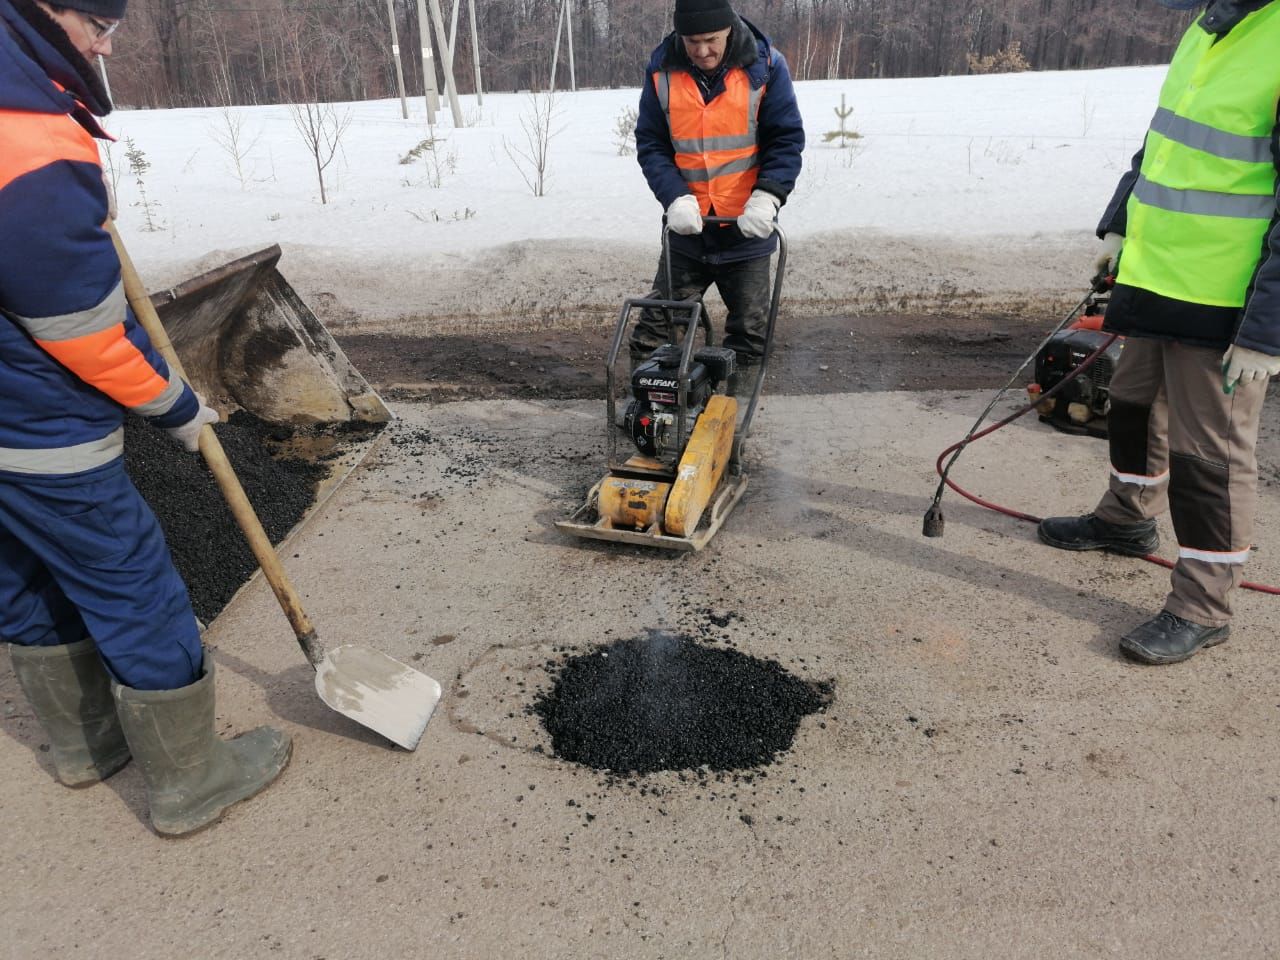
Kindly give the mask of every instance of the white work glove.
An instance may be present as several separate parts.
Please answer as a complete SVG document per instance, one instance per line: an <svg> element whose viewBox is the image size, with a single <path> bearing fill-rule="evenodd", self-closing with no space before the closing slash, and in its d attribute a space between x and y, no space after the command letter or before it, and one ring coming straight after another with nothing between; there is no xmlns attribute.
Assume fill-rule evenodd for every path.
<svg viewBox="0 0 1280 960"><path fill-rule="evenodd" d="M1109 232L1104 235L1102 249L1094 260L1095 276L1115 276L1118 259L1125 241L1125 237L1119 233Z"/></svg>
<svg viewBox="0 0 1280 960"><path fill-rule="evenodd" d="M198 452L201 429L204 425L219 422L220 416L216 411L206 405L202 398L196 394L199 407L195 416L185 423L175 427L165 428L165 431L189 452Z"/></svg>
<svg viewBox="0 0 1280 960"><path fill-rule="evenodd" d="M691 194L684 194L671 203L666 212L667 222L669 228L672 232L683 235L693 235L700 234L704 228L699 203L695 196Z"/></svg>
<svg viewBox="0 0 1280 960"><path fill-rule="evenodd" d="M1234 344L1224 353L1222 364L1224 393L1231 394L1237 384L1248 384L1254 381L1280 375L1280 357L1270 355Z"/></svg>
<svg viewBox="0 0 1280 960"><path fill-rule="evenodd" d="M743 211L737 218L738 229L747 238L767 238L773 233L775 217L780 206L780 200L774 195L766 191L754 190L748 200Z"/></svg>

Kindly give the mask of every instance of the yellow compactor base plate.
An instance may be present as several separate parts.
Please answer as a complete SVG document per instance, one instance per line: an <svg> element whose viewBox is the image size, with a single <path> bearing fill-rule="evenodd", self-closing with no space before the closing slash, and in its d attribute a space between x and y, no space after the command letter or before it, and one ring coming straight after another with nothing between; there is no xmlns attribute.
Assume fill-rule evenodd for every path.
<svg viewBox="0 0 1280 960"><path fill-rule="evenodd" d="M719 528L746 488L746 476L725 477L736 424L737 401L731 396L713 395L698 420L678 466L674 482L607 475L590 493L587 501L569 520L556 522L556 527L574 535L685 550L699 550ZM705 513L708 522L698 529Z"/></svg>

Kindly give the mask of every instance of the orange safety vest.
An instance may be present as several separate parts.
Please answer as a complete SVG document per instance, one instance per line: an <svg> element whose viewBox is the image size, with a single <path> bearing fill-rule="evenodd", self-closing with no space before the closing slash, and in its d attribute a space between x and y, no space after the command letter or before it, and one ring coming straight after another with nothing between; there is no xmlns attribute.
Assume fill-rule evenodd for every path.
<svg viewBox="0 0 1280 960"><path fill-rule="evenodd" d="M758 114L765 91L765 84L753 91L746 69L734 68L725 73L725 90L709 102L705 102L694 78L686 71L661 71L653 73L656 91L666 117L674 146L676 165L699 203L703 216L737 217L742 213L758 177Z"/></svg>

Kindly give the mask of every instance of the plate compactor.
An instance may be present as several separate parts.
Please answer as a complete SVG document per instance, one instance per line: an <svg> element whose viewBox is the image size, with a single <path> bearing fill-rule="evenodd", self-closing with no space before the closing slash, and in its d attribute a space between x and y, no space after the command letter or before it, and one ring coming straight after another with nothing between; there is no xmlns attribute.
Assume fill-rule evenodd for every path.
<svg viewBox="0 0 1280 960"><path fill-rule="evenodd" d="M787 254L786 236L774 225L779 241L761 364L738 371L734 349L714 345L710 322L701 298L679 301L631 297L623 303L606 363L608 472L590 491L585 502L567 519L557 522L556 527L575 536L686 551L700 550L716 533L746 490L749 476L743 471L743 451L760 395L773 342ZM660 311L673 341L661 346L631 371L629 403L618 420L614 369L627 340L634 310ZM741 401L726 391L731 380L750 375L750 394ZM671 272L668 233L664 227L663 246L669 282ZM624 433L628 447L625 459L619 457L619 432ZM729 226L734 220L707 216L705 223Z"/></svg>

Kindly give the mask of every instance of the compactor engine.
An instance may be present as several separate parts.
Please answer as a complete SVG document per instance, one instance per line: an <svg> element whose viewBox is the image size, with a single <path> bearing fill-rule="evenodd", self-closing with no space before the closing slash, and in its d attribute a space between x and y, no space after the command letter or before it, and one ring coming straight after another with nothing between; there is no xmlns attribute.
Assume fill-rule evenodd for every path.
<svg viewBox="0 0 1280 960"><path fill-rule="evenodd" d="M680 346L668 344L658 348L646 361L637 365L632 374L631 393L633 398L627 407L624 420L626 433L642 454L662 461L676 457L683 451L676 449L679 428L679 384ZM686 407L690 428L703 411L708 400L735 369L736 353L728 347L702 347L695 352L690 370Z"/></svg>

